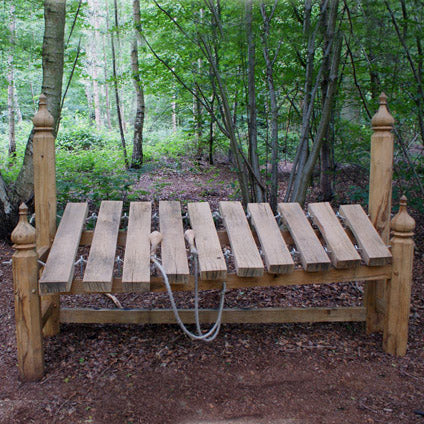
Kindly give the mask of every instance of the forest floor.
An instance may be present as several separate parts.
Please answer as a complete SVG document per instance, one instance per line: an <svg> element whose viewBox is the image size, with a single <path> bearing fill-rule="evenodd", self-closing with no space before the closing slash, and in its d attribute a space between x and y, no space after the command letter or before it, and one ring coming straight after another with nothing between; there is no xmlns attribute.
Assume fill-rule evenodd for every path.
<svg viewBox="0 0 424 424"><path fill-rule="evenodd" d="M45 341L46 373L40 383L20 383L17 370L11 265L12 248L5 241L0 243L0 423L132 423L165 424L224 423L229 424L338 423L424 423L424 218L422 214L412 213L417 222L416 248L408 352L401 359L383 353L381 334L366 335L363 323L293 324L281 325L223 325L219 337L212 343L194 342L185 337L177 326L62 325L60 334ZM145 199L209 200L215 210L218 200L232 197L234 176L225 165L190 168L185 164L176 167L168 163L148 174L143 174L137 188L145 192ZM361 304L363 285L353 283L321 286L232 290L226 295L226 306L258 307L269 306L344 306ZM131 297L118 296L125 306L136 303L140 307L170 307L165 294L144 294ZM353 183L366 184L366 177L355 172L340 172L338 184L339 192L346 194ZM99 296L78 297L73 299L63 296L63 304L72 304L113 307L109 299ZM219 294L211 290L203 296L202 306L216 307ZM192 306L190 294L182 294L178 296L179 306ZM334 204L350 200L340 196ZM310 199L319 198L319 193L313 192Z"/></svg>

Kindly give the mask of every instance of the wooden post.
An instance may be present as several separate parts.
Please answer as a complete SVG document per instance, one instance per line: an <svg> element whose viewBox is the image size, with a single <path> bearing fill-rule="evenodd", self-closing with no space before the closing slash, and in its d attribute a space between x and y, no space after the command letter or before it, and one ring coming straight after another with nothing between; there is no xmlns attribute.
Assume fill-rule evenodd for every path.
<svg viewBox="0 0 424 424"><path fill-rule="evenodd" d="M379 98L379 109L372 119L372 128L374 132L371 138L371 156L369 190L369 207L368 207L370 219L385 243L389 245L392 186L393 152L394 141L392 132L394 120L387 108L387 97L383 92ZM377 281L371 281L367 283L365 292L366 322L367 333L369 333L383 330L386 279Z"/></svg>
<svg viewBox="0 0 424 424"><path fill-rule="evenodd" d="M44 371L44 363L40 299L38 291L38 266L37 261L38 257L35 249L36 231L27 221L28 209L23 203L19 209L19 221L11 236L16 251L13 256L13 275L15 299L15 311L18 364L20 376L24 381L34 381L42 378Z"/></svg>
<svg viewBox="0 0 424 424"><path fill-rule="evenodd" d="M54 120L47 108L47 99L45 95L41 93L39 101L39 109L33 119L34 127L33 152L34 174L34 192L36 224L36 243L38 252L46 248L50 248L56 232L56 186L55 153L55 139L53 134ZM46 323L43 330L45 336L53 336L59 332L59 319L60 299L59 295L42 296L42 307L44 311L53 308L52 313Z"/></svg>
<svg viewBox="0 0 424 424"><path fill-rule="evenodd" d="M393 261L392 279L388 282L387 291L387 303L384 324L383 343L383 347L386 352L394 355L401 356L405 355L407 346L408 332L408 323L409 319L413 261L414 251L413 233L415 226L415 221L408 213L406 208L407 200L405 196L401 197L399 211L392 221L391 226L393 235L391 242Z"/></svg>

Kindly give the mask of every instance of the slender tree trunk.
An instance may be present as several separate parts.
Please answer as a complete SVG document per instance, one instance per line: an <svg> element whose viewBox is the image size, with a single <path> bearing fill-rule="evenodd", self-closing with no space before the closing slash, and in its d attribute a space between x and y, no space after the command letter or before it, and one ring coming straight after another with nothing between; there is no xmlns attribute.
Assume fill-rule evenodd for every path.
<svg viewBox="0 0 424 424"><path fill-rule="evenodd" d="M9 157L12 158L16 156L16 149L15 126L15 101L14 78L14 65L15 43L15 5L11 2L9 13L9 27L10 35L9 40L10 42L10 46L8 58L8 107L9 129Z"/></svg>
<svg viewBox="0 0 424 424"><path fill-rule="evenodd" d="M333 34L331 48L327 48L327 52L324 52L324 56L328 54L331 58L331 64L328 79L328 85L317 131L314 137L314 141L309 155L304 167L299 172L293 192L293 200L302 204L305 202L307 190L309 186L313 170L319 155L325 135L328 130L337 86L338 72L340 57L342 40L339 34L335 34L335 29L338 6L338 0L332 0L327 4L329 9L327 24L332 27L329 31Z"/></svg>
<svg viewBox="0 0 424 424"><path fill-rule="evenodd" d="M330 123L327 127L322 143L320 154L320 186L324 201L329 201L333 198L332 175L334 168L332 161L332 147L333 141L332 137L331 124L334 119L334 115L331 111L330 118ZM335 21L334 12L332 16L328 16L328 10L324 8L323 12L321 16L323 23L321 26L323 29L323 52L327 51L334 37ZM322 102L322 108L324 108L326 95L328 88L331 69L331 59L328 54L323 57L323 76L321 84Z"/></svg>
<svg viewBox="0 0 424 424"><path fill-rule="evenodd" d="M172 111L172 128L174 135L177 131L177 125L178 127L177 119L177 113L176 94L176 89L174 86L172 97L171 107Z"/></svg>
<svg viewBox="0 0 424 424"><path fill-rule="evenodd" d="M91 74L91 78L93 98L94 111L96 126L98 130L101 128L102 124L100 97L100 93L98 79L98 68L99 62L97 53L99 45L99 34L100 26L98 13L99 7L98 0L89 0L90 16L92 31L89 43L89 47L87 53L89 53L89 70Z"/></svg>
<svg viewBox="0 0 424 424"><path fill-rule="evenodd" d="M115 48L115 44L113 32L111 34L112 65L113 65L114 88L115 90L116 108L118 121L121 139L121 141L124 157L125 166L128 168L129 164L128 163L128 158L127 154L126 143L122 119L120 99L119 95L119 91L117 77L117 69ZM115 26L118 27L117 14L118 8L117 4L117 0L114 1L115 13Z"/></svg>
<svg viewBox="0 0 424 424"><path fill-rule="evenodd" d="M310 121L311 119L316 90L313 89L313 77L315 53L315 37L317 28L313 31L311 27L312 4L312 0L305 0L304 7L303 32L306 42L307 48L307 52L305 72L305 76L304 93L302 111L302 123L300 139L296 154L285 197L285 201L294 200L293 191L293 186L297 185L309 154L309 141Z"/></svg>
<svg viewBox="0 0 424 424"><path fill-rule="evenodd" d="M261 11L263 19L263 30L262 34L263 54L265 61L270 105L271 113L271 179L270 202L271 207L274 212L277 212L278 190L278 171L279 155L278 132L278 107L273 75L273 64L276 58L275 56L271 61L268 43L270 28L270 23L276 8L278 0L276 0L269 16L266 15L265 6L263 2L261 5Z"/></svg>
<svg viewBox="0 0 424 424"><path fill-rule="evenodd" d="M110 129L112 128L111 115L111 108L109 94L108 76L107 71L107 63L106 48L105 37L103 34L102 36L103 56L104 64L103 68L104 72L104 77L105 81L104 85L104 89L106 108L106 119L108 128ZM107 33L109 33L109 28L107 23Z"/></svg>
<svg viewBox="0 0 424 424"><path fill-rule="evenodd" d="M248 111L247 115L248 125L249 151L249 159L254 175L250 175L250 182L253 194L253 200L256 202L263 202L264 198L264 194L258 182L260 179L259 161L257 149L257 124L256 101L255 78L255 45L254 34L252 28L252 0L246 0L246 26L248 49L248 64L247 68L248 86Z"/></svg>
<svg viewBox="0 0 424 424"><path fill-rule="evenodd" d="M143 85L140 76L138 57L137 39L135 35L133 42L131 54L131 60L133 81L136 95L136 113L134 125L133 151L132 155L131 166L133 168L139 168L143 162L143 132L145 112L145 105ZM133 9L134 23L137 28L140 24L140 7L139 0L133 0Z"/></svg>
<svg viewBox="0 0 424 424"><path fill-rule="evenodd" d="M18 95L16 87L16 83L14 83L14 100L15 116L18 123L21 123L23 119L21 109L20 110Z"/></svg>

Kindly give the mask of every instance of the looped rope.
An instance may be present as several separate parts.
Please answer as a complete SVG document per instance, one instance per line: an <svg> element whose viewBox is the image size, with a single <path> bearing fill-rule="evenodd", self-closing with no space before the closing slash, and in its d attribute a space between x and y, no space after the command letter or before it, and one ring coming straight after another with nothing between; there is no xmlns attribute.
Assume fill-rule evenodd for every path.
<svg viewBox="0 0 424 424"><path fill-rule="evenodd" d="M155 265L162 275L164 284L165 284L175 318L182 331L193 340L202 340L208 342L213 341L217 336L221 327L222 315L224 305L226 285L224 281L221 294L217 320L208 332L203 333L200 326L199 311L198 282L199 273L198 268L198 257L196 249L192 249L191 251L194 261L195 287L194 299L195 319L197 334L189 331L181 320L174 298L167 275L162 265L155 255L151 255L151 262Z"/></svg>

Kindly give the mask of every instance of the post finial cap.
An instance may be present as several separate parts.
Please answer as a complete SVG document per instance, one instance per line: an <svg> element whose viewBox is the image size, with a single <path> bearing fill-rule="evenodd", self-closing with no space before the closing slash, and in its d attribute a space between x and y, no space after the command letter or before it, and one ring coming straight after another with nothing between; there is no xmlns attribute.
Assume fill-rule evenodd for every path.
<svg viewBox="0 0 424 424"><path fill-rule="evenodd" d="M383 91L379 97L379 109L373 117L371 123L372 121L372 128L375 130L392 130L394 123L394 119L388 110L387 105L387 96Z"/></svg>
<svg viewBox="0 0 424 424"><path fill-rule="evenodd" d="M54 124L54 118L50 113L47 108L47 97L42 93L39 98L39 108L33 119L33 123L35 128L42 128L44 129L49 128L53 128Z"/></svg>
<svg viewBox="0 0 424 424"><path fill-rule="evenodd" d="M407 211L407 199L405 195L403 195L400 200L400 205L398 213L394 217L391 222L391 228L394 232L399 233L413 233L415 226L415 220L411 217Z"/></svg>
<svg viewBox="0 0 424 424"><path fill-rule="evenodd" d="M36 232L34 227L28 222L28 208L23 202L19 208L19 220L17 225L13 231L11 235L11 241L15 244L15 248L19 248L19 246L24 245L35 245L36 236Z"/></svg>

